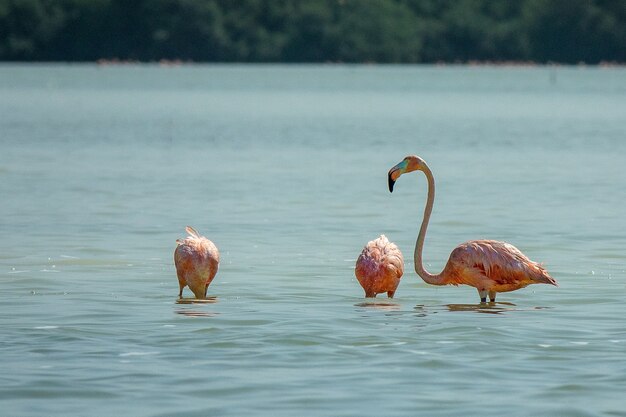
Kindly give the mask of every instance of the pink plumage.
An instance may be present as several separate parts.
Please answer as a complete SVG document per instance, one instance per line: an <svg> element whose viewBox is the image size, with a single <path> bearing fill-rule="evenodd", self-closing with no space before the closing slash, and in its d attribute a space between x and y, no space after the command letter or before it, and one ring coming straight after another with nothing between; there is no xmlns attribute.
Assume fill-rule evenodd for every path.
<svg viewBox="0 0 626 417"><path fill-rule="evenodd" d="M200 235L196 230L187 225L186 230L190 236L183 239L178 239L176 248L174 254L174 260L180 287L179 298L182 298L183 287L188 286L198 300L206 298L207 291L208 287L214 278L218 270L219 261L220 257L219 252L215 244L205 237Z"/></svg>
<svg viewBox="0 0 626 417"><path fill-rule="evenodd" d="M402 174L418 170L424 173L428 182L428 196L422 222L416 243L414 255L414 263L416 272L425 282L435 285L457 285L462 284L475 287L478 291L482 302L486 302L487 294L493 303L498 292L514 291L532 284L549 284L558 286L557 281L551 277L541 264L532 261L514 246L508 243L491 240L472 240L459 245L452 252L441 274L431 274L424 268L422 258L423 247L427 228L434 202L435 188L434 178L426 162L416 155L410 155L389 170L388 177L389 191L393 191L395 182Z"/></svg>
<svg viewBox="0 0 626 417"><path fill-rule="evenodd" d="M540 264L531 260L514 246L505 242L490 240L473 240L461 244L454 249L442 274L446 283L456 285L463 284L475 287L481 295L489 294L491 300L495 301L495 293L513 291L534 284L544 283L557 286L557 283Z"/></svg>
<svg viewBox="0 0 626 417"><path fill-rule="evenodd" d="M355 274L358 280L365 292L365 297L375 297L379 293L387 293L388 298L393 298L394 295L404 271L404 262L402 253L396 245L388 240L383 234L380 237L367 243L357 260L355 270Z"/></svg>

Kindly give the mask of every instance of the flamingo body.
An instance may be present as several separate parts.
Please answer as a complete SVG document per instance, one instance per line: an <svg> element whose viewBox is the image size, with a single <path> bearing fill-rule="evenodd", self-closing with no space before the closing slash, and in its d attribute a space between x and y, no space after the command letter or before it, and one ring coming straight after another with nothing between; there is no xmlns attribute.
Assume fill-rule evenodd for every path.
<svg viewBox="0 0 626 417"><path fill-rule="evenodd" d="M219 257L219 252L215 244L205 237L200 235L196 230L191 227L187 226L186 231L190 234L186 238L177 240L177 246L174 253L174 258L180 290L178 298L182 298L183 287L188 286L198 300L206 297L208 287L218 271Z"/></svg>
<svg viewBox="0 0 626 417"><path fill-rule="evenodd" d="M428 181L428 196L422 222L416 243L414 255L414 263L417 274L427 283L435 285L468 285L477 288L482 302L486 302L487 294L493 303L498 292L504 292L513 291L534 284L542 283L558 286L558 284L541 265L531 260L515 247L509 243L491 240L472 240L459 245L452 252L446 265L440 274L431 274L424 268L422 258L424 240L434 201L435 187L433 175L425 161L416 155L411 155L390 169L388 175L389 191L393 191L395 181L403 174L418 170L424 173Z"/></svg>
<svg viewBox="0 0 626 417"><path fill-rule="evenodd" d="M365 296L371 298L376 297L377 294L386 292L389 298L393 298L394 295L404 271L404 262L402 253L396 245L388 240L385 235L381 235L380 237L367 243L356 261L355 274L358 280L365 292Z"/></svg>
<svg viewBox="0 0 626 417"><path fill-rule="evenodd" d="M555 281L541 265L531 260L514 246L505 242L490 240L472 240L459 245L454 249L442 274L447 282L454 285L464 284L477 288L481 296L489 293L491 301L495 301L495 294L499 292L508 292L523 288L531 284L543 283L557 285Z"/></svg>

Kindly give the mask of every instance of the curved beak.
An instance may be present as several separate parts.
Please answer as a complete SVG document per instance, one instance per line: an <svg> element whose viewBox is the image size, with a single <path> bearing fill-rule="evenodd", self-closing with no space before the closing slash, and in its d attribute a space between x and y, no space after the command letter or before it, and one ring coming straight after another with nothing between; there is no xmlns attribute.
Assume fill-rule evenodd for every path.
<svg viewBox="0 0 626 417"><path fill-rule="evenodd" d="M407 162L408 161L404 160L390 169L388 173L388 182L389 192L393 192L394 185L397 179L405 172L407 166Z"/></svg>
<svg viewBox="0 0 626 417"><path fill-rule="evenodd" d="M393 190L395 182L394 175L392 175L396 172L389 171L388 176L388 183L389 191L392 192L393 192ZM395 178L399 177L396 174Z"/></svg>

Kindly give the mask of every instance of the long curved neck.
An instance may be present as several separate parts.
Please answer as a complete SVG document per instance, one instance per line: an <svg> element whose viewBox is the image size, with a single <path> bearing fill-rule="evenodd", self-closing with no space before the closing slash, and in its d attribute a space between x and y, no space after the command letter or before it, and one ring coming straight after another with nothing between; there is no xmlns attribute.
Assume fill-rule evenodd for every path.
<svg viewBox="0 0 626 417"><path fill-rule="evenodd" d="M424 215L417 239L414 252L414 264L416 273L427 283L435 285L444 285L442 274L434 275L430 273L424 268L423 261L423 249L425 237L434 202L435 194L435 185L434 178L430 169L424 164L421 168L427 178L428 184L428 195L426 205L424 211Z"/></svg>

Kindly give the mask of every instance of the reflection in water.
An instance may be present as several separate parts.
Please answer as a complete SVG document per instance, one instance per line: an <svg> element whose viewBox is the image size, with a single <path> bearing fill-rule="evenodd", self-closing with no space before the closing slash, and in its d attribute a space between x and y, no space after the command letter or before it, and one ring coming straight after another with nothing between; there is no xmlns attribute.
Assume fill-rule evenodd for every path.
<svg viewBox="0 0 626 417"><path fill-rule="evenodd" d="M174 312L177 314L183 315L191 317L214 317L220 314L216 312L209 312L197 310L179 309ZM183 304L187 305L194 304L212 304L217 303L217 297L207 297L206 299L186 298L180 298L176 300L176 304Z"/></svg>
<svg viewBox="0 0 626 417"><path fill-rule="evenodd" d="M538 306L522 308L518 308L516 304L508 302L488 302L490 303L468 304L435 304L431 305L419 304L413 307L416 317L422 317L443 312L471 312L487 314L501 314L506 312L540 310L549 309L553 307ZM356 307L386 311L401 311L403 305L387 301L373 301L365 301L355 304Z"/></svg>
<svg viewBox="0 0 626 417"><path fill-rule="evenodd" d="M419 317L425 317L429 314L427 314L426 306L424 305L416 305L414 308L417 312L416 316Z"/></svg>
<svg viewBox="0 0 626 417"><path fill-rule="evenodd" d="M207 312L195 310L184 310L180 309L182 310L176 310L175 313L181 315L192 317L215 317L219 315L219 313L215 312Z"/></svg>
<svg viewBox="0 0 626 417"><path fill-rule="evenodd" d="M414 310L418 312L418 316L425 316L429 314L435 314L442 311L459 312L471 312L491 314L499 314L511 311L524 311L549 309L553 307L538 306L525 308L517 308L516 304L508 302L488 302L490 303L468 304L456 304L434 305L430 306L421 304L415 306Z"/></svg>
<svg viewBox="0 0 626 417"><path fill-rule="evenodd" d="M470 304L450 304L446 305L449 311L455 312L460 311L466 311L479 313L494 314L500 314L507 311L514 311L515 304L510 303L494 302L488 302L490 303Z"/></svg>
<svg viewBox="0 0 626 417"><path fill-rule="evenodd" d="M217 297L207 297L206 299L186 298L179 298L176 300L176 304L209 304L216 303L217 301Z"/></svg>
<svg viewBox="0 0 626 417"><path fill-rule="evenodd" d="M510 311L519 311L540 310L552 308L548 307L538 306L526 308L517 308L515 304L508 302L488 302L490 303L470 304L449 304L445 306L451 312L461 311L492 314L499 314Z"/></svg>
<svg viewBox="0 0 626 417"><path fill-rule="evenodd" d="M363 301L365 302L358 303L354 306L358 307L371 308L380 310L385 311L397 311L401 309L401 306L398 304L386 301Z"/></svg>

